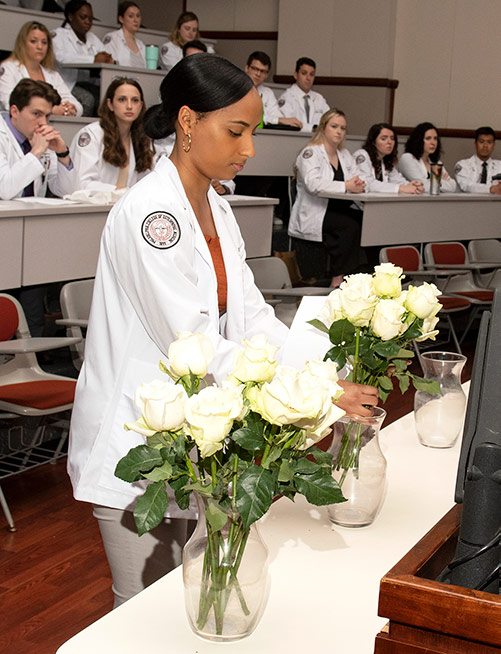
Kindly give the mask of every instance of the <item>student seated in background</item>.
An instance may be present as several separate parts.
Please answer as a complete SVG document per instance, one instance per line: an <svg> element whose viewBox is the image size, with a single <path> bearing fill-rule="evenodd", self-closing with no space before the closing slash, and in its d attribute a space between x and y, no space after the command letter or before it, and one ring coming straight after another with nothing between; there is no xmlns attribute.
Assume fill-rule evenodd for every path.
<svg viewBox="0 0 501 654"><path fill-rule="evenodd" d="M313 131L317 126L322 115L329 110L329 106L323 96L319 93L311 90L315 80L316 64L314 60L307 57L302 57L297 60L294 74L295 84L291 85L279 98L278 103L280 110L284 116L290 115L295 116L303 123L302 131Z"/></svg>
<svg viewBox="0 0 501 654"><path fill-rule="evenodd" d="M105 47L97 35L90 31L93 23L93 12L91 4L85 0L70 0L66 5L64 11L65 19L62 26L52 32L54 52L57 65L64 64L71 64L114 63L112 56L105 51ZM88 70L65 68L60 68L61 75L66 84L83 106L85 116L94 116L99 102L99 85L90 79L90 74Z"/></svg>
<svg viewBox="0 0 501 654"><path fill-rule="evenodd" d="M82 105L72 94L60 75L55 69L52 41L50 34L46 26L36 21L29 21L22 26L17 36L12 53L0 66L0 109L8 111L10 94L18 82L24 78L48 82L54 87L61 97L61 104L53 106L51 114L58 115L81 116L83 111Z"/></svg>
<svg viewBox="0 0 501 654"><path fill-rule="evenodd" d="M123 77L112 81L99 108L100 120L83 127L74 137L70 148L76 172L76 189L86 189L96 191L109 191L130 187L151 170L153 161L153 152L150 139L146 136L143 126L143 118L145 111L143 91L136 80Z"/></svg>
<svg viewBox="0 0 501 654"><path fill-rule="evenodd" d="M267 124L282 124L302 128L303 124L297 117L288 117L284 116L279 107L274 93L272 89L263 85L268 75L271 68L271 59L266 53L259 51L255 51L249 55L244 71L248 74L261 97L263 105L263 122Z"/></svg>
<svg viewBox="0 0 501 654"><path fill-rule="evenodd" d="M398 170L396 166L398 159L398 142L396 133L393 127L385 123L378 123L370 127L365 143L362 148L356 151L353 155L359 170L360 177L366 184L366 192L373 192L407 194L419 194L423 192L423 182L415 181L408 182Z"/></svg>
<svg viewBox="0 0 501 654"><path fill-rule="evenodd" d="M185 11L179 16L172 32L170 40L163 44L160 49L159 62L160 67L168 72L183 58L183 47L187 42L200 39L199 27L199 23L197 15L189 11ZM212 47L205 50L213 54L214 51Z"/></svg>
<svg viewBox="0 0 501 654"><path fill-rule="evenodd" d="M121 27L117 30L106 34L103 41L106 50L118 65L126 67L146 68L145 47L144 43L135 36L141 25L141 15L139 7L136 3L128 0L122 2L118 5L117 20Z"/></svg>
<svg viewBox="0 0 501 654"><path fill-rule="evenodd" d="M48 185L53 195L62 196L72 192L75 174L69 154L69 150L61 136L48 122L53 106L61 103L61 97L50 84L25 78L19 82L10 95L9 112L2 112L0 120L0 200L10 200L22 196L45 196Z"/></svg>
<svg viewBox="0 0 501 654"><path fill-rule="evenodd" d="M199 53L207 53L207 46L201 40L196 39L187 42L183 45L182 52L184 57Z"/></svg>
<svg viewBox="0 0 501 654"><path fill-rule="evenodd" d="M437 130L434 125L428 122L424 122L416 126L416 127L410 135L405 146L405 152L400 159L398 167L403 176L409 181L417 180L423 183L425 192L429 192L430 188L430 177L431 165L440 161L442 149L439 135ZM443 192L455 192L456 188L456 183L443 166L440 191Z"/></svg>
<svg viewBox="0 0 501 654"><path fill-rule="evenodd" d="M475 154L469 158L458 161L455 168L456 181L463 192L476 193L486 193L501 194L501 180L492 180L493 176L501 174L501 160L490 158L495 148L495 135L494 131L491 127L485 126L477 129L475 133Z"/></svg>

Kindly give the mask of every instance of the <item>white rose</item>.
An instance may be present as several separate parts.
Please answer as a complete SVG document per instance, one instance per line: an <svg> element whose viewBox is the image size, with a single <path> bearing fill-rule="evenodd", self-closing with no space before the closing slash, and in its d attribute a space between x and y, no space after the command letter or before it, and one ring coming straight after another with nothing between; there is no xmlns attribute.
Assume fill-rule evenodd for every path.
<svg viewBox="0 0 501 654"><path fill-rule="evenodd" d="M207 387L189 398L186 405L186 419L189 424L189 430L199 449L202 457L210 456L222 448L222 443L231 430L234 420L241 419L245 413L245 409L240 388L225 384L221 389L215 386Z"/></svg>
<svg viewBox="0 0 501 654"><path fill-rule="evenodd" d="M326 399L331 403L331 399L328 390L317 383L307 382L296 369L286 366L278 366L276 375L272 381L264 383L261 387L250 388L247 395L252 410L258 413L266 420L272 424L281 425L292 424L303 428L303 422L310 424L311 420L317 418L321 412Z"/></svg>
<svg viewBox="0 0 501 654"><path fill-rule="evenodd" d="M414 340L421 342L428 339L435 340L435 336L440 332L434 328L440 319L436 316L432 316L424 319L423 324L421 329L422 335ZM441 305L438 306L441 308Z"/></svg>
<svg viewBox="0 0 501 654"><path fill-rule="evenodd" d="M371 322L371 327L374 334L378 337L385 341L390 340L404 333L409 325L401 321L406 312L406 308L396 300L388 299L381 299L376 307Z"/></svg>
<svg viewBox="0 0 501 654"><path fill-rule="evenodd" d="M307 362L304 369L301 373L301 378L303 379L309 375L315 383L322 385L327 388L333 400L338 400L344 391L337 383L339 379L338 372L338 368L337 364L331 361L322 361L315 360Z"/></svg>
<svg viewBox="0 0 501 654"><path fill-rule="evenodd" d="M249 340L243 340L244 350L237 351L234 361L234 369L230 376L241 382L246 382L250 381L261 382L270 381L273 377L276 371L277 363L275 356L279 348L267 342L266 336L261 334L253 337Z"/></svg>
<svg viewBox="0 0 501 654"><path fill-rule="evenodd" d="M374 282L374 288L377 295L386 297L395 298L399 296L401 292L401 280L404 276L402 275L403 271L401 267L396 266L391 263L384 263L375 267Z"/></svg>
<svg viewBox="0 0 501 654"><path fill-rule="evenodd" d="M204 377L207 373L208 367L214 356L215 350L209 337L201 333L193 333L184 331L176 333L177 339L171 343L168 350L168 354L170 369L174 376L179 378L189 374L190 372L199 377Z"/></svg>
<svg viewBox="0 0 501 654"><path fill-rule="evenodd" d="M421 286L415 287L410 284L405 301L405 305L407 309L418 317L423 319L435 316L441 307L436 297L441 296L441 291L433 284L425 282Z"/></svg>
<svg viewBox="0 0 501 654"><path fill-rule="evenodd" d="M159 380L153 380L153 382L141 384L135 394L135 403L142 413L141 418L134 423L126 423L125 428L149 436L162 431L175 431L181 428L185 420L185 407L187 396L184 387Z"/></svg>
<svg viewBox="0 0 501 654"><path fill-rule="evenodd" d="M303 450L307 449L327 436L330 432L333 424L343 416L345 412L331 402L327 408L326 412L318 419L316 425L306 431L306 437L304 443L299 449Z"/></svg>
<svg viewBox="0 0 501 654"><path fill-rule="evenodd" d="M344 316L354 325L360 327L368 326L375 306L378 299L375 294L372 275L366 274L355 274L347 277L340 287L341 291L340 300Z"/></svg>
<svg viewBox="0 0 501 654"><path fill-rule="evenodd" d="M340 296L341 296L341 292L339 288L332 291L327 298L318 316L318 317L328 328L334 322L342 319L346 317L342 308Z"/></svg>

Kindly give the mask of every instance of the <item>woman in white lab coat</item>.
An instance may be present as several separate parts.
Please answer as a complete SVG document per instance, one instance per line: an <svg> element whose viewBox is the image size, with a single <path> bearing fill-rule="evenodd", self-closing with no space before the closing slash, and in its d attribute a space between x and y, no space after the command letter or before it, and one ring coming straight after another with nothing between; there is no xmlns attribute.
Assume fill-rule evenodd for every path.
<svg viewBox="0 0 501 654"><path fill-rule="evenodd" d="M212 340L216 353L209 371L219 383L230 371L235 350L243 338L265 332L272 343L282 345L288 330L277 319L254 284L252 274L246 264L244 243L229 204L212 189L210 180L233 177L254 153L252 133L261 120L261 101L249 77L225 59L202 54L184 58L164 79L161 86L162 104L148 110L145 129L153 139L162 139L175 130L177 139L171 157L161 157L153 172L137 183L112 209L103 233L86 346L85 359L77 385L70 438L69 469L76 499L94 503L114 581L115 606L121 603L180 562L186 520L167 518L160 526L138 539L131 511L142 490L113 476L116 463L130 448L143 442L140 436L122 427L138 413L133 398L138 384L158 377L158 361L166 358L169 346L179 331L202 332ZM369 390L369 397L358 397L359 410L364 412L363 403L378 403ZM168 508L170 517L184 516L172 501Z"/></svg>
<svg viewBox="0 0 501 654"><path fill-rule="evenodd" d="M51 36L46 26L36 21L29 21L22 26L17 36L12 54L0 65L0 109L9 110L9 98L12 91L19 81L24 78L47 82L52 85L61 97L61 103L53 107L52 113L56 115L81 116L83 109L81 104L72 94L60 75L54 68L54 55Z"/></svg>
<svg viewBox="0 0 501 654"><path fill-rule="evenodd" d="M398 142L395 129L387 123L378 123L370 127L365 143L362 148L356 151L353 155L359 170L361 179L366 183L366 192L373 192L407 194L420 194L423 190L423 183L415 181L408 182L397 169L398 153Z"/></svg>
<svg viewBox="0 0 501 654"><path fill-rule="evenodd" d="M116 63L121 66L141 68L146 68L145 45L140 39L136 38L136 34L141 25L141 14L138 5L134 2L128 0L119 3L117 19L121 25L120 29L113 32L109 32L103 39L103 43L106 49L111 55Z"/></svg>
<svg viewBox="0 0 501 654"><path fill-rule="evenodd" d="M169 40L160 47L159 64L161 68L168 71L183 58L183 46L188 42L195 40L200 39L198 18L195 13L188 11L181 14L178 18ZM208 51L210 54L214 52L213 48L209 46Z"/></svg>
<svg viewBox="0 0 501 654"><path fill-rule="evenodd" d="M145 135L142 122L145 110L143 93L138 81L127 78L117 78L109 86L99 110L100 120L84 127L75 135L70 147L71 155L76 175L76 190L85 189L96 191L111 191L132 186L152 168L153 154L150 139Z"/></svg>
<svg viewBox="0 0 501 654"><path fill-rule="evenodd" d="M99 85L90 79L90 74L88 70L72 68L61 68L60 64L73 64L114 63L111 55L105 51L105 46L96 34L91 31L93 20L93 12L91 4L85 0L70 0L66 5L64 10L65 18L63 25L52 32L53 44L56 62L60 69L60 73L67 85L83 106L85 116L95 116L97 107L99 103Z"/></svg>
<svg viewBox="0 0 501 654"><path fill-rule="evenodd" d="M416 180L422 182L426 193L430 191L430 177L431 165L440 161L442 150L440 139L437 129L432 123L425 122L416 126L416 127L410 135L405 146L405 152L400 159L398 165L400 171L407 180ZM442 171L441 183L440 192L456 192L456 183L444 167Z"/></svg>
<svg viewBox="0 0 501 654"><path fill-rule="evenodd" d="M302 150L296 160L297 178L297 196L292 209L289 225L289 235L300 239L323 242L330 257L330 262L332 279L331 286L336 287L341 283L344 275L358 272L361 261L360 240L361 211L344 200L329 198L325 194L334 193L363 193L366 185L361 179L354 158L344 146L347 124L344 112L334 107L322 116L315 134L307 147Z"/></svg>

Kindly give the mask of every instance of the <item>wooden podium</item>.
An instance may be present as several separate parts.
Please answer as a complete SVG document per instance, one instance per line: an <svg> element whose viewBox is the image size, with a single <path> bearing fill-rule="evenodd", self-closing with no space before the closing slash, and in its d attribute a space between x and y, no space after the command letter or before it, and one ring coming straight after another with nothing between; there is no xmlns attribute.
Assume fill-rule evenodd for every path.
<svg viewBox="0 0 501 654"><path fill-rule="evenodd" d="M492 654L501 652L501 596L433 581L453 558L457 542L462 505L456 505L381 579L378 614L389 619L388 630L381 631L376 637L374 654Z"/></svg>

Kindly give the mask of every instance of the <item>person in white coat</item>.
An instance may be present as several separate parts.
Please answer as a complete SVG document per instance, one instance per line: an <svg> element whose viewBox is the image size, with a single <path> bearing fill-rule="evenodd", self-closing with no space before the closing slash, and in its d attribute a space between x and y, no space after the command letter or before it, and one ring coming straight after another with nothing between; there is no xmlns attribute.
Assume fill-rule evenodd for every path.
<svg viewBox="0 0 501 654"><path fill-rule="evenodd" d="M225 59L204 54L184 58L164 79L161 86L162 104L149 109L145 118L146 131L154 139L162 139L175 130L177 139L170 158L162 157L152 173L137 183L112 209L103 233L86 344L86 354L77 385L71 428L68 467L76 499L93 503L112 572L116 606L121 603L179 563L186 526L183 513L171 502L166 520L140 539L137 535L131 511L141 488L123 482L113 475L118 460L142 440L139 435L124 430L123 425L137 414L133 396L140 383L158 377L158 361L166 358L169 346L179 331L202 332L212 340L216 354L209 371L219 383L231 370L234 353L243 338L265 332L273 344L282 344L288 329L278 321L254 284L252 275L245 262L245 247L229 204L211 188L211 179L233 177L253 154L252 134L261 117L261 102L248 77ZM377 404L375 395L355 385L345 385L346 393L358 406L354 410L368 411L361 403Z"/></svg>
<svg viewBox="0 0 501 654"><path fill-rule="evenodd" d="M194 40L200 40L199 23L197 15L189 10L181 14L178 18L169 40L161 46L159 54L159 67L169 72L183 57L183 46L187 43ZM207 51L212 54L215 52L212 46L208 46Z"/></svg>
<svg viewBox="0 0 501 654"><path fill-rule="evenodd" d="M330 257L331 287L337 287L342 282L344 275L357 272L363 259L360 250L361 211L346 201L325 197L324 193L350 193L359 194L364 192L365 184L361 178L353 156L344 146L347 124L344 112L333 107L321 117L318 128L309 145L301 151L296 160L297 178L297 195L292 209L288 231L290 236L305 240L323 242Z"/></svg>
<svg viewBox="0 0 501 654"><path fill-rule="evenodd" d="M134 2L128 0L119 3L118 10L117 21L121 24L121 28L113 32L107 33L103 39L103 44L114 60L118 65L127 67L146 68L146 53L145 44L140 39L136 38L136 34L141 25L141 13L138 5Z"/></svg>
<svg viewBox="0 0 501 654"><path fill-rule="evenodd" d="M60 196L72 192L75 176L68 149L59 132L47 123L53 106L60 103L61 98L50 84L25 78L19 82L10 95L10 111L1 114L0 127L0 200L9 200L24 196L33 196L44 197L48 187L54 195Z"/></svg>
<svg viewBox="0 0 501 654"><path fill-rule="evenodd" d="M496 176L501 176L501 160L493 159L492 156L495 146L495 132L491 127L485 126L477 129L475 133L475 154L469 158L461 160L456 163L455 170L456 181L461 191L471 193L484 193L501 194L501 181L498 179L492 179Z"/></svg>
<svg viewBox="0 0 501 654"><path fill-rule="evenodd" d="M46 26L36 21L31 21L24 24L18 33L12 53L0 66L0 109L8 111L10 93L19 81L24 78L43 81L52 85L61 97L61 103L52 108L52 115L82 116L83 108L79 101L73 96L54 66L54 57L51 36Z"/></svg>
<svg viewBox="0 0 501 654"><path fill-rule="evenodd" d="M407 194L419 194L423 192L423 183L415 181L408 182L398 170L397 166L398 156L398 142L395 129L387 123L377 123L370 128L363 148L359 149L353 154L362 179L366 184L366 192L373 192Z"/></svg>
<svg viewBox="0 0 501 654"><path fill-rule="evenodd" d="M132 186L152 168L153 154L150 139L145 135L143 127L143 118L145 110L143 93L138 81L127 78L117 78L109 86L99 110L100 120L83 127L73 138L70 148L76 176L76 190L85 189L93 191L111 191Z"/></svg>
<svg viewBox="0 0 501 654"><path fill-rule="evenodd" d="M245 71L249 76L253 82L262 100L263 107L262 120L265 124L279 124L302 128L302 122L295 116L290 117L284 116L279 107L278 102L272 89L263 85L267 77L271 68L271 59L267 53L259 51L255 51L250 54L245 67Z"/></svg>
<svg viewBox="0 0 501 654"><path fill-rule="evenodd" d="M316 64L313 59L306 57L302 57L297 60L294 75L295 83L283 92L278 101L279 108L283 116L296 116L302 123L302 131L313 131L317 126L322 115L330 109L323 95L311 89L315 80Z"/></svg>
<svg viewBox="0 0 501 654"><path fill-rule="evenodd" d="M398 166L401 173L408 181L416 180L422 182L425 192L430 192L430 177L431 165L440 161L442 150L440 139L438 132L434 125L428 122L424 122L416 126L408 138L405 147L405 152L400 159ZM456 182L450 175L444 166L442 170L440 192L456 192Z"/></svg>
<svg viewBox="0 0 501 654"><path fill-rule="evenodd" d="M99 85L90 79L90 74L88 70L72 68L62 68L60 64L71 64L114 63L112 56L105 50L105 46L96 34L90 31L93 23L93 13L91 4L85 0L70 0L64 9L65 19L62 26L51 32L53 43L56 64L63 79L76 98L80 101L84 108L83 116L95 116L99 101Z"/></svg>

